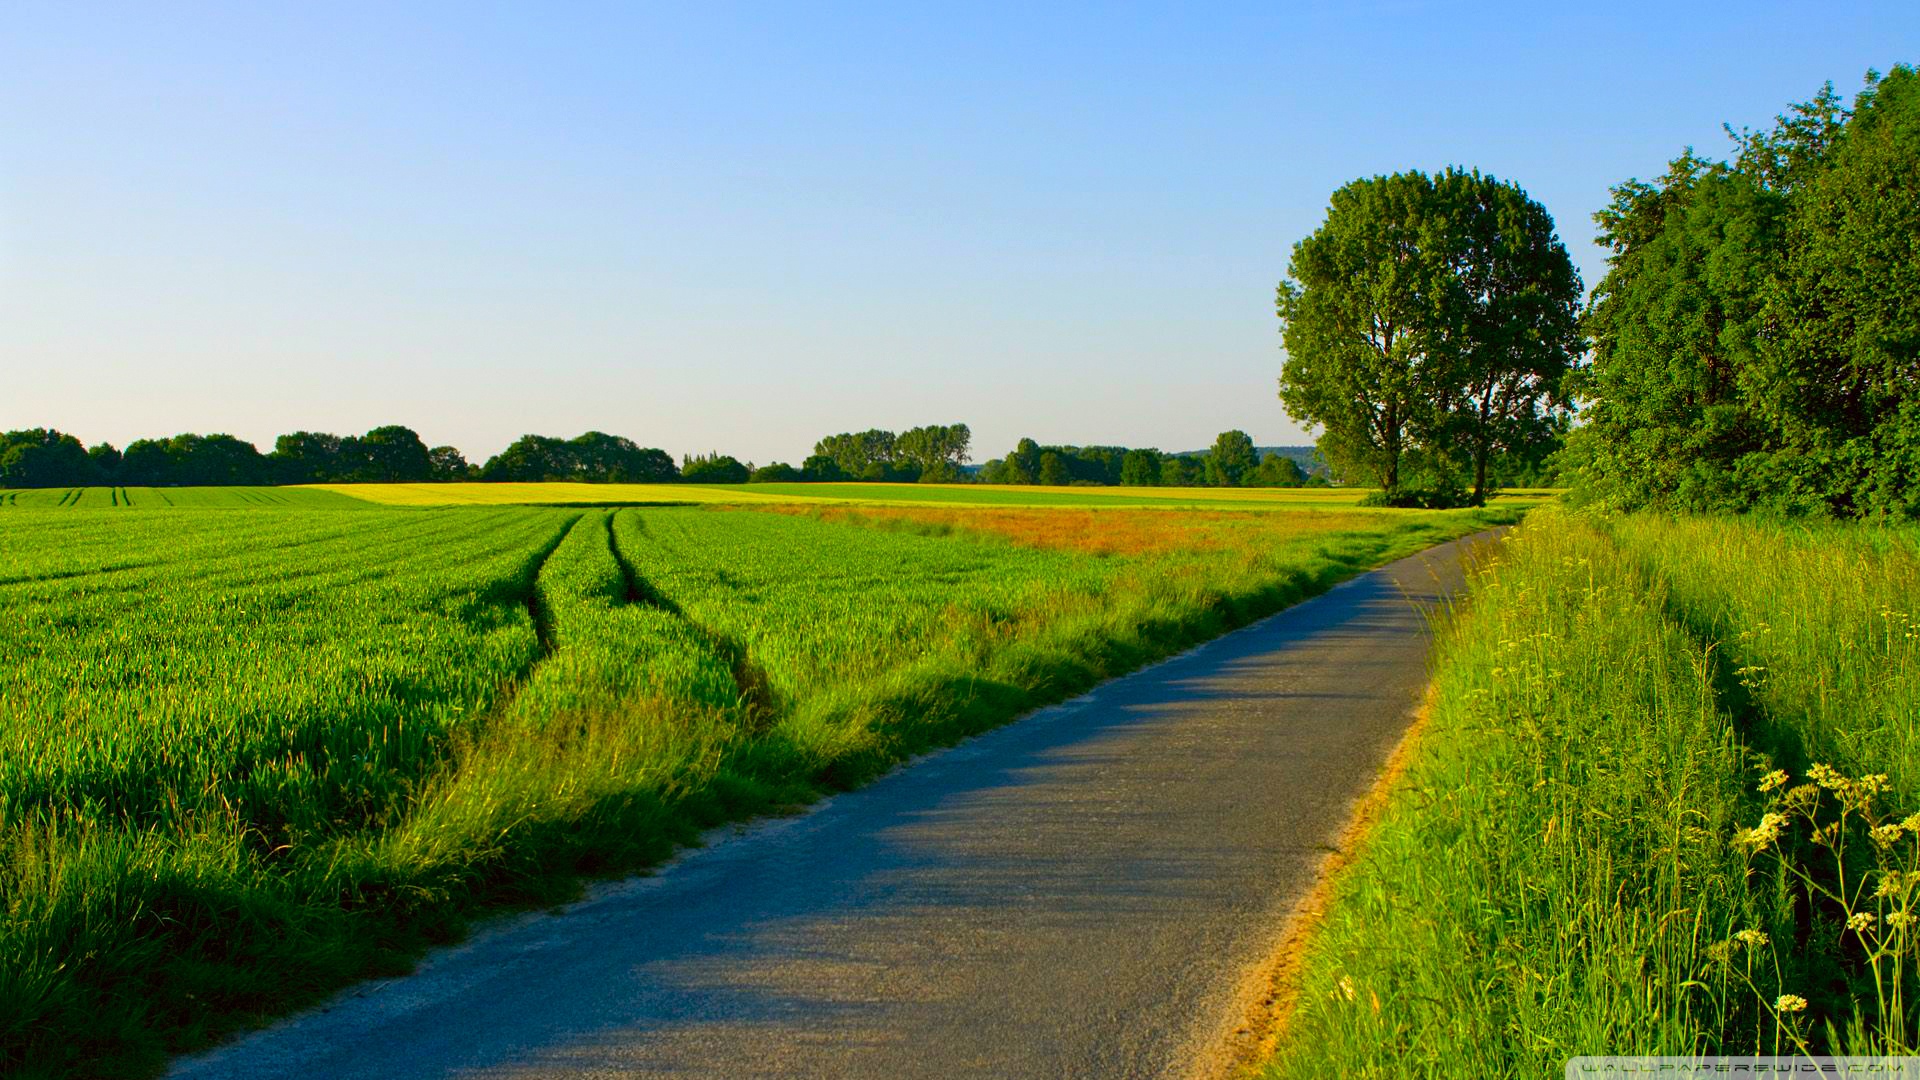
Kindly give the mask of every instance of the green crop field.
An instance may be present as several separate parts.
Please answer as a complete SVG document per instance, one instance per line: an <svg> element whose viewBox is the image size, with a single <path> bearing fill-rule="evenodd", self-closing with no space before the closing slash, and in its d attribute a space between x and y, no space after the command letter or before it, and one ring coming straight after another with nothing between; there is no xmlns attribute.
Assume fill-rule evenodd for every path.
<svg viewBox="0 0 1920 1080"><path fill-rule="evenodd" d="M231 508L265 506L310 507L349 507L361 502L346 495L318 488L282 487L82 487L74 488L0 489L0 510L11 508L132 508L155 509L181 507L222 507Z"/></svg>
<svg viewBox="0 0 1920 1080"><path fill-rule="evenodd" d="M1294 991L1272 1074L1556 1076L1576 1054L1910 1053L1920 1029L1920 814L1920 708L1920 531L1907 527L1664 517L1586 517L1549 509L1512 533L1441 634L1432 716L1363 851L1338 881Z"/></svg>
<svg viewBox="0 0 1920 1080"><path fill-rule="evenodd" d="M1182 510L812 504L769 492L766 506L384 506L322 489L87 489L6 499L0 514L0 1019L0 1073L133 1075L155 1071L166 1056L371 975L404 969L424 946L456 937L475 912L565 899L584 876L644 868L718 822L792 807L1250 620L1388 559L1513 516L1513 510L1373 513L1343 507Z"/></svg>

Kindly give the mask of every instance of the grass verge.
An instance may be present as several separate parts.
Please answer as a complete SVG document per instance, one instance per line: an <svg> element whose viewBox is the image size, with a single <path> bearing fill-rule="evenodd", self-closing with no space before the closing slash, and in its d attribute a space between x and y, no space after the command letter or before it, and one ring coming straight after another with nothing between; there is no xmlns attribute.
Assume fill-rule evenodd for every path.
<svg viewBox="0 0 1920 1080"><path fill-rule="evenodd" d="M1898 531L1641 518L1593 520L1549 509L1509 535L1497 560L1475 574L1469 600L1438 629L1432 720L1366 846L1332 885L1332 903L1300 966L1297 1000L1267 1074L1540 1076L1559 1073L1575 1055L1902 1051L1911 1046L1919 818L1898 818L1888 804L1912 805L1905 734L1915 701L1906 605L1891 606L1915 571L1911 535Z"/></svg>

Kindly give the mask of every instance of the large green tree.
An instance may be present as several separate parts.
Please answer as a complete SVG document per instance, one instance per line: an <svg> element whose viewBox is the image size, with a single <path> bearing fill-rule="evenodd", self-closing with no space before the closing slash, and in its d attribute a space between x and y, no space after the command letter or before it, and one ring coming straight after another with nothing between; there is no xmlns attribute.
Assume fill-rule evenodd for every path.
<svg viewBox="0 0 1920 1080"><path fill-rule="evenodd" d="M566 441L558 438L528 434L522 436L485 463L479 471L479 479L496 482L546 482L572 479L573 464L570 449Z"/></svg>
<svg viewBox="0 0 1920 1080"><path fill-rule="evenodd" d="M897 439L893 432L879 429L872 429L862 432L831 435L818 440L814 448L814 456L830 457L842 473L850 478L884 480L895 478L896 448Z"/></svg>
<svg viewBox="0 0 1920 1080"><path fill-rule="evenodd" d="M1490 464L1499 455L1526 452L1558 437L1567 403L1563 384L1584 346L1579 327L1581 281L1546 209L1515 185L1478 173L1451 169L1436 178L1434 195L1444 223L1431 235L1444 247L1448 263L1441 300L1440 371L1433 384L1440 393L1442 451L1471 461L1474 502L1485 502Z"/></svg>
<svg viewBox="0 0 1920 1080"><path fill-rule="evenodd" d="M279 482L290 484L320 483L344 479L341 457L344 440L340 436L322 432L296 431L279 436L268 458Z"/></svg>
<svg viewBox="0 0 1920 1080"><path fill-rule="evenodd" d="M274 467L252 444L226 434L203 435L185 433L166 439L141 439L130 443L123 456L118 480L124 484L161 486L239 486L271 483L274 479Z"/></svg>
<svg viewBox="0 0 1920 1080"><path fill-rule="evenodd" d="M1071 484L1073 478L1065 457L1056 450L1047 450L1041 454L1037 480L1039 484L1050 486L1063 486Z"/></svg>
<svg viewBox="0 0 1920 1080"><path fill-rule="evenodd" d="M970 429L965 423L948 425L929 425L910 429L900 434L894 442L895 460L917 472L921 481L947 483L958 481L962 476L960 469L970 458Z"/></svg>
<svg viewBox="0 0 1920 1080"><path fill-rule="evenodd" d="M1632 182L1615 187L1610 205L1597 214L1601 242L1611 249L1610 270L1596 288L1584 321L1594 341L1594 361L1578 378L1579 394L1587 403L1582 439L1592 448L1585 469L1611 489L1664 493L1663 497L1699 509L1728 502L1739 460L1765 448L1766 440L1742 387L1753 371L1766 280L1783 253L1784 199L1749 175L1686 153L1652 183Z"/></svg>
<svg viewBox="0 0 1920 1080"><path fill-rule="evenodd" d="M1588 422L1576 435L1577 483L1587 496L1623 506L1652 505L1698 510L1766 507L1789 512L1920 515L1920 232L1920 75L1902 66L1883 79L1873 73L1849 110L1830 87L1781 116L1768 131L1734 133L1736 154L1724 163L1685 153L1655 180L1622 183L1598 218L1610 265L1586 317L1595 350L1576 387Z"/></svg>
<svg viewBox="0 0 1920 1080"><path fill-rule="evenodd" d="M1129 449L1123 457L1120 480L1122 484L1132 486L1156 486L1160 483L1162 455L1156 448Z"/></svg>
<svg viewBox="0 0 1920 1080"><path fill-rule="evenodd" d="M77 438L54 430L42 428L12 431L0 435L0 487L37 487L76 486L100 482L101 472L96 461Z"/></svg>
<svg viewBox="0 0 1920 1080"><path fill-rule="evenodd" d="M1829 509L1846 513L1881 512L1920 517L1920 73L1904 67L1868 84L1840 134L1824 123L1831 114L1817 98L1808 130L1796 130L1778 142L1816 144L1825 168L1804 168L1789 192L1785 261L1767 287L1761 375L1755 409L1780 430L1783 444L1805 461L1799 475L1813 474Z"/></svg>
<svg viewBox="0 0 1920 1080"><path fill-rule="evenodd" d="M1354 471L1364 471L1389 493L1400 489L1402 460L1410 443L1433 432L1440 417L1432 370L1439 318L1435 305L1446 270L1445 255L1432 240L1438 217L1433 179L1418 171L1354 180L1333 193L1325 223L1294 246L1288 277L1277 288L1277 303L1286 355L1280 380L1280 397L1293 418L1322 427L1322 453Z"/></svg>
<svg viewBox="0 0 1920 1080"><path fill-rule="evenodd" d="M679 472L669 454L657 448L642 448L630 439L590 430L568 441L567 450L571 463L571 478L595 482L642 483L666 483L679 479Z"/></svg>
<svg viewBox="0 0 1920 1080"><path fill-rule="evenodd" d="M429 454L432 467L432 480L442 482L464 481L471 478L475 471L458 449L447 444L429 449Z"/></svg>
<svg viewBox="0 0 1920 1080"><path fill-rule="evenodd" d="M1007 455L1004 464L1007 483L1025 485L1038 484L1043 450L1033 439L1024 437L1018 441L1014 450Z"/></svg>
<svg viewBox="0 0 1920 1080"><path fill-rule="evenodd" d="M1206 459L1205 467L1208 485L1216 486L1242 486L1257 467L1258 459L1251 437L1242 431L1236 429L1223 432L1219 435Z"/></svg>
<svg viewBox="0 0 1920 1080"><path fill-rule="evenodd" d="M1392 499L1398 495L1411 451L1432 469L1450 470L1456 460L1471 465L1477 499L1486 494L1489 461L1554 433L1562 402L1562 381L1580 349L1577 318L1580 283L1548 213L1517 186L1479 173L1451 169L1435 177L1416 171L1356 180L1334 192L1324 224L1294 248L1288 277L1276 291L1285 351L1279 395L1293 417L1322 427L1319 448L1339 474L1368 476Z"/></svg>
<svg viewBox="0 0 1920 1080"><path fill-rule="evenodd" d="M735 484L746 483L751 477L751 468L729 455L720 454L716 451L701 455L684 455L680 470L681 477L687 482L709 484Z"/></svg>
<svg viewBox="0 0 1920 1080"><path fill-rule="evenodd" d="M415 431L402 425L388 425L374 428L359 438L350 440L342 451L353 459L348 479L367 482L423 482L432 479L433 466L429 448Z"/></svg>

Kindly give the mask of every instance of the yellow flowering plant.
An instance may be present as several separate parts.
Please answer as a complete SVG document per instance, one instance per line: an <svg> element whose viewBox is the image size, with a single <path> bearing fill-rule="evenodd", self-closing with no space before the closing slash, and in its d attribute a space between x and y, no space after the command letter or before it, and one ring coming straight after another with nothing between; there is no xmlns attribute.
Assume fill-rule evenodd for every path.
<svg viewBox="0 0 1920 1080"><path fill-rule="evenodd" d="M1883 773L1849 777L1827 765L1816 764L1807 769L1806 782L1794 786L1785 770L1769 770L1758 783L1759 792L1773 796L1759 822L1735 835L1734 844L1745 853L1751 874L1754 860L1766 858L1800 886L1811 909L1832 914L1839 940L1834 943L1841 955L1856 961L1873 986L1872 1017L1855 1014L1846 1040L1854 1050L1886 1054L1912 1054L1914 1025L1909 1017L1910 982L1920 970L1920 935L1914 932L1920 917L1920 813L1898 819L1881 804L1890 784ZM1740 975L1775 1022L1776 1051L1784 1040L1805 1054L1808 999L1792 993L1777 993L1770 1002L1753 975L1752 952L1771 944L1764 933L1743 929L1718 954L1728 958L1734 947L1743 946L1750 959ZM1811 849L1794 842L1802 837Z"/></svg>

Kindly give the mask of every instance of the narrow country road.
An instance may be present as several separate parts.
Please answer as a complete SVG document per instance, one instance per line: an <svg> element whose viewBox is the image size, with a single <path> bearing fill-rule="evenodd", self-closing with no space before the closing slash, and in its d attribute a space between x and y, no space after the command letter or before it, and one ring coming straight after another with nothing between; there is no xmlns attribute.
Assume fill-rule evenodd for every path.
<svg viewBox="0 0 1920 1080"><path fill-rule="evenodd" d="M1243 977L1275 947L1283 922L1407 723L1425 682L1427 636L1421 611L1458 586L1461 548L1469 539L1398 562L1196 650L914 764L800 817L759 824L674 862L654 876L601 887L563 913L521 916L434 956L413 976L358 986L332 1004L175 1066L182 1078L671 1077L712 1078L1116 1078L1181 1076L1213 1049L1234 1018Z"/></svg>

